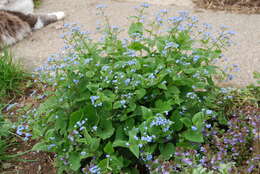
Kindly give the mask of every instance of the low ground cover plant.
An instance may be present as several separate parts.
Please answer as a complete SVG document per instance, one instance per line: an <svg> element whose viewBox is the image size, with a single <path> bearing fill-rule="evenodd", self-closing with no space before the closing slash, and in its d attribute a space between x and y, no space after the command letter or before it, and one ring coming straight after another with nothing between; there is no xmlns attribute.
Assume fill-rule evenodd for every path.
<svg viewBox="0 0 260 174"><path fill-rule="evenodd" d="M48 99L36 110L32 110L32 118L29 124L33 132L33 138L41 140L32 150L41 150L55 153L58 172L77 173L141 173L158 172L161 168L153 162L159 160L161 164L171 164L167 161L181 161L172 172L185 172L185 167L193 166L192 160L200 161L206 156L201 148L205 144L214 142L214 138L209 139L207 135L218 130L218 128L230 124L225 112L225 104L234 98L227 94L227 89L217 87L212 79L224 75L223 71L212 63L217 60L222 58L222 49L230 45L230 37L235 33L224 26L215 35L209 32L211 26L207 24L199 25L197 17L189 16L187 12L180 12L178 16L169 17L167 10L160 10L153 21L147 21L145 17L145 10L149 4L143 4L137 9L138 15L132 17L132 22L127 31L130 37L120 40L119 35L122 30L116 26L112 26L104 12L105 6L99 4L97 8L104 21L98 28L98 32L103 34L99 41L92 40L89 33L81 31L79 27L74 25L65 25L71 30L65 37L66 46L64 47L66 53L55 58L49 58L48 65L39 69L42 82L50 84L55 90L48 93ZM226 164L219 164L209 166L196 163L193 173L209 170L226 172L235 165L227 159ZM191 154L195 158L190 160Z"/></svg>

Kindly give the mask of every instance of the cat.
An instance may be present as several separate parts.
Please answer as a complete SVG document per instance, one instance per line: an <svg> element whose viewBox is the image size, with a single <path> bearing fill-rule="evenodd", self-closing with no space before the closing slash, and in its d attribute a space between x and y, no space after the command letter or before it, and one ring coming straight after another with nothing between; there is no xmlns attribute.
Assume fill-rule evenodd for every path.
<svg viewBox="0 0 260 174"><path fill-rule="evenodd" d="M45 14L34 14L33 11L34 6L33 4L33 0L0 0L0 49L6 46L12 45L30 35L31 35L32 31L42 28L47 25L51 23L55 22L64 18L65 16L64 12L57 12Z"/></svg>

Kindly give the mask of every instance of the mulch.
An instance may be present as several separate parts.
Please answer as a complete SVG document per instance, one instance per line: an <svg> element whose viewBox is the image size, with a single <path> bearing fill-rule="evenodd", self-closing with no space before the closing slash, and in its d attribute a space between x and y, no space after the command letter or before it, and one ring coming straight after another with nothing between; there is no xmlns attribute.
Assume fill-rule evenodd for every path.
<svg viewBox="0 0 260 174"><path fill-rule="evenodd" d="M208 9L218 10L222 10L240 13L252 14L255 13L260 14L260 0L193 0L198 7Z"/></svg>

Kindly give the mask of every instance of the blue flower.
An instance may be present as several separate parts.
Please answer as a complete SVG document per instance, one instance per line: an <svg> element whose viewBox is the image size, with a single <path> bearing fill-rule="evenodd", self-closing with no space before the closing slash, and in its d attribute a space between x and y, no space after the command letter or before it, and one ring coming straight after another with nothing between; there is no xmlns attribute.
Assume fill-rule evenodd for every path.
<svg viewBox="0 0 260 174"><path fill-rule="evenodd" d="M126 63L130 66L133 65L137 64L136 63L136 60L131 60Z"/></svg>
<svg viewBox="0 0 260 174"><path fill-rule="evenodd" d="M193 61L196 62L200 59L200 56L196 55L193 57Z"/></svg>
<svg viewBox="0 0 260 174"><path fill-rule="evenodd" d="M166 14L168 12L167 9L162 9L161 8L160 13Z"/></svg>
<svg viewBox="0 0 260 174"><path fill-rule="evenodd" d="M165 47L164 48L164 49L173 48L177 48L180 46L176 43L172 42L167 42Z"/></svg>
<svg viewBox="0 0 260 174"><path fill-rule="evenodd" d="M98 9L102 9L107 8L107 5L103 4L100 4L95 7Z"/></svg>
<svg viewBox="0 0 260 174"><path fill-rule="evenodd" d="M94 104L95 104L95 101L101 97L98 96L91 96L90 99L91 99L91 103Z"/></svg>
<svg viewBox="0 0 260 174"><path fill-rule="evenodd" d="M121 100L120 103L121 105L125 105L126 104L126 100Z"/></svg>
<svg viewBox="0 0 260 174"><path fill-rule="evenodd" d="M155 74L151 74L147 77L150 79L154 79L157 78L153 75Z"/></svg>
<svg viewBox="0 0 260 174"><path fill-rule="evenodd" d="M143 3L142 2L141 7L148 8L150 5L147 3Z"/></svg>
<svg viewBox="0 0 260 174"><path fill-rule="evenodd" d="M126 52L122 54L129 56L130 57L135 57L136 56L136 52L133 50L129 50Z"/></svg>
<svg viewBox="0 0 260 174"><path fill-rule="evenodd" d="M130 82L131 80L131 79L129 78L124 81L127 86Z"/></svg>
<svg viewBox="0 0 260 174"><path fill-rule="evenodd" d="M94 166L89 169L89 170L91 174L101 174L101 170L98 166Z"/></svg>
<svg viewBox="0 0 260 174"><path fill-rule="evenodd" d="M78 82L80 81L75 79L72 81L76 84L80 83Z"/></svg>
<svg viewBox="0 0 260 174"><path fill-rule="evenodd" d="M213 114L213 111L211 110L206 110L206 114L209 115Z"/></svg>
<svg viewBox="0 0 260 174"><path fill-rule="evenodd" d="M198 129L196 126L192 126L191 128L194 132L195 131Z"/></svg>
<svg viewBox="0 0 260 174"><path fill-rule="evenodd" d="M83 151L83 152L80 153L81 156L85 156L87 153Z"/></svg>
<svg viewBox="0 0 260 174"><path fill-rule="evenodd" d="M148 161L152 160L153 157L152 154L148 154L146 157L147 162Z"/></svg>
<svg viewBox="0 0 260 174"><path fill-rule="evenodd" d="M173 23L178 23L184 20L182 17L177 17L176 16L168 18L169 21Z"/></svg>
<svg viewBox="0 0 260 174"><path fill-rule="evenodd" d="M101 69L102 71L106 71L109 67L110 66L104 65Z"/></svg>

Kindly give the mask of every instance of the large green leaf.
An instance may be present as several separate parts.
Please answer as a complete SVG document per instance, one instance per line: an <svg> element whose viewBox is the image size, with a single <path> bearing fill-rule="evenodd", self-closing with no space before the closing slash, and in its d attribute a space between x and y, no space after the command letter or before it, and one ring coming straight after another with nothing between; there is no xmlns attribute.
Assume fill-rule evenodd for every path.
<svg viewBox="0 0 260 174"><path fill-rule="evenodd" d="M188 130L183 133L184 138L190 141L195 142L201 143L204 142L203 137L203 133L202 135L201 131L194 131L190 129Z"/></svg>
<svg viewBox="0 0 260 174"><path fill-rule="evenodd" d="M173 155L175 151L175 147L172 143L168 143L166 144L161 144L159 147L159 149L161 153L160 158L162 158L164 160L169 160Z"/></svg>
<svg viewBox="0 0 260 174"><path fill-rule="evenodd" d="M97 130L97 136L98 136L103 139L106 139L112 136L114 132L115 129L114 128L112 124L112 121L111 120L103 119L100 123Z"/></svg>
<svg viewBox="0 0 260 174"><path fill-rule="evenodd" d="M186 117L182 117L184 118L180 118L180 120L183 124L184 123L185 126L189 128L192 126L192 123L190 119Z"/></svg>
<svg viewBox="0 0 260 174"><path fill-rule="evenodd" d="M134 144L130 144L129 148L132 153L137 157L135 158L139 158L139 146Z"/></svg>
<svg viewBox="0 0 260 174"><path fill-rule="evenodd" d="M146 90L144 89L138 89L140 90L136 90L135 93L138 99L140 99L144 97L146 93Z"/></svg>
<svg viewBox="0 0 260 174"><path fill-rule="evenodd" d="M82 110L78 110L78 111L73 112L70 117L69 120L70 118L69 125L69 129L73 129L75 124L76 124L76 122L80 121L82 118L83 113Z"/></svg>
<svg viewBox="0 0 260 174"><path fill-rule="evenodd" d="M152 117L153 115L153 114L152 110L143 106L141 106L142 114L144 119L148 119Z"/></svg>
<svg viewBox="0 0 260 174"><path fill-rule="evenodd" d="M112 143L110 142L108 142L104 148L104 152L107 154L111 154L114 153L114 149Z"/></svg>
<svg viewBox="0 0 260 174"><path fill-rule="evenodd" d="M36 144L35 144L32 149L32 151L48 151L48 144L47 146L45 142L40 142Z"/></svg>
<svg viewBox="0 0 260 174"><path fill-rule="evenodd" d="M80 161L81 161L79 153L75 152L71 152L69 156L69 161L71 166L70 166L72 170L77 171L80 167L81 166Z"/></svg>
<svg viewBox="0 0 260 174"><path fill-rule="evenodd" d="M196 125L197 128L201 129L203 124L204 124L204 116L203 112L199 112L195 114L192 119L193 124Z"/></svg>

